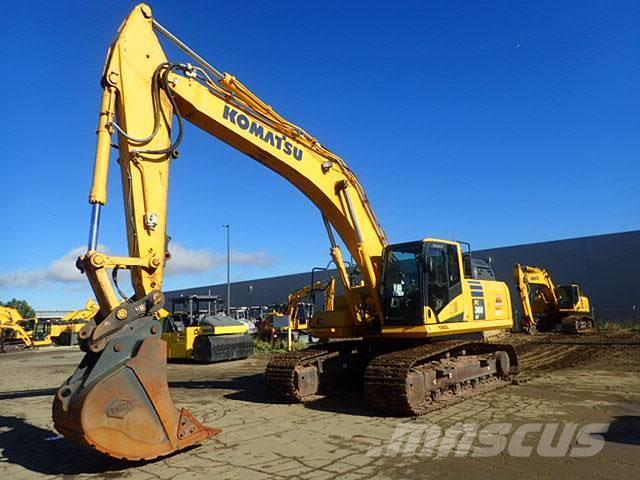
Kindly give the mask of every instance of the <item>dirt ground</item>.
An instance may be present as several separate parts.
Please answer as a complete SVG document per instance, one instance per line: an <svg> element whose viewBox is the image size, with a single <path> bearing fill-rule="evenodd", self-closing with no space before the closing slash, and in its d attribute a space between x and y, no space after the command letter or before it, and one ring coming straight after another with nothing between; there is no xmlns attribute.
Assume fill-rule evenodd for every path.
<svg viewBox="0 0 640 480"><path fill-rule="evenodd" d="M135 464L114 461L58 437L53 430L50 411L52 391L74 370L82 354L72 347L2 355L0 364L0 478L24 479L78 476L99 478L164 479L174 480L200 478L231 479L318 479L489 478L494 479L563 478L637 478L640 466L640 337L617 333L573 337L557 335L513 338L522 360L521 382L416 419L378 417L367 409L358 390L300 405L271 404L261 378L268 356L213 365L169 364L169 383L176 404L187 407L208 425L223 428L225 432L197 448L154 462ZM590 457L547 457L538 455L535 435L524 440L535 448L530 456L520 457L506 449L494 456L480 457L469 455L424 455L425 450L402 447L397 453L388 447L397 427L418 429L431 425L445 430L461 422L483 426L504 422L519 426L531 423L587 424L610 423L604 437L604 449Z"/></svg>

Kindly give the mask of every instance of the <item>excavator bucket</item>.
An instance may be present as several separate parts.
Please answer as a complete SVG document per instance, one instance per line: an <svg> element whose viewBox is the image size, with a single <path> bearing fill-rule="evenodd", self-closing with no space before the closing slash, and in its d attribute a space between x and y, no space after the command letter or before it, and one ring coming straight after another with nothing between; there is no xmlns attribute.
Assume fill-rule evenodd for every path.
<svg viewBox="0 0 640 480"><path fill-rule="evenodd" d="M158 458L200 443L222 431L203 426L187 409L177 409L169 393L166 372L166 343L160 338L161 332L160 323L153 315L145 315L127 323L125 327L109 333L106 343L94 342L92 348L99 351L88 351L73 375L57 390L53 405L53 419L56 430L66 437L96 449L109 456L134 461ZM91 324L80 332L81 339L86 339L96 329L95 324ZM113 323L115 317L109 316L106 323ZM136 311L134 307L127 309L132 313ZM106 328L103 321L98 327Z"/></svg>

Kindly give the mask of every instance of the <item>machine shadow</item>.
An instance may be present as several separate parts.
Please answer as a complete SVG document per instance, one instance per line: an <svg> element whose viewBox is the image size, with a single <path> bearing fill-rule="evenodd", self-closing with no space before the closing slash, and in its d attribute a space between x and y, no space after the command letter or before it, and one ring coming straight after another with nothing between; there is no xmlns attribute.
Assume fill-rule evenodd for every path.
<svg viewBox="0 0 640 480"><path fill-rule="evenodd" d="M304 403L305 408L324 412L337 413L355 416L374 417L379 416L379 413L367 406L362 392L354 388L348 389L344 388L331 396L323 396L313 400Z"/></svg>
<svg viewBox="0 0 640 480"><path fill-rule="evenodd" d="M71 475L105 473L111 471L119 471L144 464L149 462L132 462L110 458L98 452L74 443L64 438L58 437L56 433L33 425L18 417L0 415L0 448L5 462L19 465L28 470L47 475Z"/></svg>
<svg viewBox="0 0 640 480"><path fill-rule="evenodd" d="M169 381L169 388L198 389L232 390L232 392L224 395L225 398L263 404L274 403L267 391L264 382L262 373L236 377L226 379L212 380L176 381Z"/></svg>
<svg viewBox="0 0 640 480"><path fill-rule="evenodd" d="M283 403L271 396L267 390L264 380L264 375L260 373L240 377L236 377L223 380L191 381L179 381L169 382L169 388L230 390L231 392L224 394L224 398L262 404L278 404ZM373 416L377 414L367 407L364 402L361 389L351 386L341 385L334 394L327 396L319 396L312 400L304 403L304 407L313 410L362 416Z"/></svg>
<svg viewBox="0 0 640 480"><path fill-rule="evenodd" d="M640 445L640 416L634 415L616 416L605 434L602 435L606 442L610 442L633 445Z"/></svg>

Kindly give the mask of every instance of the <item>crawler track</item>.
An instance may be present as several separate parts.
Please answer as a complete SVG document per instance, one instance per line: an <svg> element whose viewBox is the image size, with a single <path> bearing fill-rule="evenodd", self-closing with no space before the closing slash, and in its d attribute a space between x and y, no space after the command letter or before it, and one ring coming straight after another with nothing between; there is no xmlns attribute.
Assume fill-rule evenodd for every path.
<svg viewBox="0 0 640 480"><path fill-rule="evenodd" d="M569 334L581 334L588 333L593 331L593 321L590 316L586 316L570 315L562 320L561 325L561 332Z"/></svg>
<svg viewBox="0 0 640 480"><path fill-rule="evenodd" d="M0 342L0 353L12 353L22 351L31 350L32 348L19 341L7 341L3 342Z"/></svg>
<svg viewBox="0 0 640 480"><path fill-rule="evenodd" d="M296 386L296 368L308 365L321 359L332 353L327 349L316 347L310 347L308 349L274 356L268 363L265 373L265 379L269 393L275 398L283 402L292 403L298 403L304 401L305 397L301 396Z"/></svg>
<svg viewBox="0 0 640 480"><path fill-rule="evenodd" d="M451 361L448 357L449 352L453 358L460 354L464 355L463 349L476 354L490 354L496 351L507 351L514 365L513 371L517 373L517 358L511 345L489 344L476 344L457 341L428 344L415 348L379 355L368 364L364 379L364 389L368 404L375 409L402 416L412 416L423 415L452 405L483 394L509 384L511 380L506 376L487 375L471 380L462 379L448 388L437 389L420 403L413 402L409 397L412 386L409 379L411 370L418 367L436 370L447 367L447 363Z"/></svg>
<svg viewBox="0 0 640 480"><path fill-rule="evenodd" d="M366 342L331 344L311 348L307 350L274 356L267 366L265 377L268 389L274 398L284 402L296 403L311 399L319 389L305 389L305 382L316 382L314 369L317 369L317 384L331 384L332 375L341 369L353 375L359 373L359 378L363 383L368 404L375 409L394 415L413 416L428 413L485 393L508 384L510 374L496 374L496 352L502 351L507 358L507 370L517 372L518 359L513 347L509 345L448 341L431 343L412 348L395 349L391 351ZM412 382L417 371L418 382L415 387ZM421 373L430 378L427 383L422 379ZM434 387L430 387L432 378Z"/></svg>

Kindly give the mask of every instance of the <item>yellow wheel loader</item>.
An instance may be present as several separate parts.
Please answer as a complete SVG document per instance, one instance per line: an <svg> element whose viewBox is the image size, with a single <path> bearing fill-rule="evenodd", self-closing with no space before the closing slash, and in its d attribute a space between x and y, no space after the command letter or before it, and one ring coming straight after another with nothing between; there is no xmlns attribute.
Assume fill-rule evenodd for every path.
<svg viewBox="0 0 640 480"><path fill-rule="evenodd" d="M61 434L114 457L136 460L156 458L197 444L221 431L203 426L188 410L176 408L170 396L166 378L166 348L158 315L166 301L161 291L166 263L171 259L167 237L167 208L170 167L185 136L182 122L186 120L287 179L319 209L328 238L329 251L344 293L335 296L333 308L313 315L308 331L323 344L272 358L264 376L269 389L280 401L303 401L319 392L331 393L335 377L350 376L363 383L366 402L385 413L420 415L451 401L479 395L506 384L518 370L518 357L512 345L469 341L468 334L513 327L511 302L506 284L476 274L468 247L458 242L429 237L409 242L390 243L357 176L342 158L330 151L307 131L285 119L232 75L216 69L155 19L149 5L137 5L122 25L108 54L102 78L103 95L98 124L93 184L89 198L92 208L88 248L77 264L88 277L101 311L80 332L80 347L87 353L75 372L56 392L53 408L54 426ZM114 256L97 250L101 210L107 203L107 179L113 143L118 145L129 249L128 255ZM118 270L130 269L135 294L127 298L118 285ZM178 62L167 59L158 35L172 43L188 57ZM356 279L348 274L338 235L361 273Z"/></svg>
<svg viewBox="0 0 640 480"><path fill-rule="evenodd" d="M580 284L556 285L549 271L542 267L529 266L516 264L514 268L515 283L519 294L522 310L521 320L523 331L533 334L538 331L557 331L565 333L584 333L593 330L593 320L590 299L582 294Z"/></svg>

